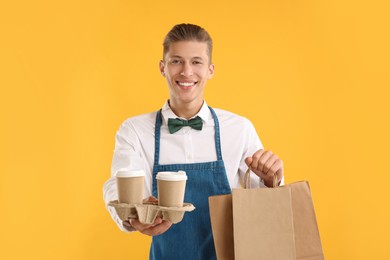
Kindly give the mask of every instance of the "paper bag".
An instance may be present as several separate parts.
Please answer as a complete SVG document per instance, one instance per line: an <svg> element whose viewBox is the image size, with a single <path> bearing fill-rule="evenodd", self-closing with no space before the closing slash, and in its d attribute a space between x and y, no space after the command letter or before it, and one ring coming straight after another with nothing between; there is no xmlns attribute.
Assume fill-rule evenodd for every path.
<svg viewBox="0 0 390 260"><path fill-rule="evenodd" d="M276 259L286 260L290 259L307 260L319 260L324 258L312 200L310 190L307 182L303 181L272 189L263 188L259 189L233 189L232 195L213 196L209 198L210 214L215 246L218 259L225 260L234 259L238 260L249 259Z"/></svg>
<svg viewBox="0 0 390 260"><path fill-rule="evenodd" d="M291 201L291 189L233 189L233 225L234 235L235 259L267 259L296 260L295 249L294 234L293 215Z"/></svg>
<svg viewBox="0 0 390 260"><path fill-rule="evenodd" d="M233 222L232 199L232 194L227 195L211 196L209 198L209 203L210 217L214 242L217 258L219 260L234 260L234 251L233 228Z"/></svg>
<svg viewBox="0 0 390 260"><path fill-rule="evenodd" d="M292 199L291 203L292 203L294 226L295 240L296 256L298 260L320 260L324 259L324 256L319 232L313 203L308 181L301 181L285 186L291 189ZM284 187L279 188L283 189Z"/></svg>

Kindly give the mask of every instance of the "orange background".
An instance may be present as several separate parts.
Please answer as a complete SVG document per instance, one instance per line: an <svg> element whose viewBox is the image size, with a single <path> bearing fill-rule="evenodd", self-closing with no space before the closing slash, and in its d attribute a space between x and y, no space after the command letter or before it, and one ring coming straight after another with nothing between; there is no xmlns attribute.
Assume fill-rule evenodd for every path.
<svg viewBox="0 0 390 260"><path fill-rule="evenodd" d="M36 1L1 1L0 6L0 121L0 203L1 207L0 236L0 259L147 259L150 239L139 234L126 234L119 231L105 209L102 197L102 185L109 176L115 133L122 121L131 116L156 110L161 107L168 96L166 84L158 71L158 62L161 57L163 37L174 24L184 22L200 24L208 30L214 39L214 59L216 74L206 87L206 99L209 105L229 110L247 117L253 122L264 145L282 157L285 163L287 183L305 179L310 181L326 259L386 259L388 255L388 241L390 212L388 198L389 171L387 165L389 139L390 35L389 5L387 1L281 1L198 1L189 3L181 1Z"/></svg>

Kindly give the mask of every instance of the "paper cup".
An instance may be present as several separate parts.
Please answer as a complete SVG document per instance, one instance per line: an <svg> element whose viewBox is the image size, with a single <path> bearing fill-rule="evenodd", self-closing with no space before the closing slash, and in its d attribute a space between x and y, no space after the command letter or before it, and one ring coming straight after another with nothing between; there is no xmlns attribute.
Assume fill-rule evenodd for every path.
<svg viewBox="0 0 390 260"><path fill-rule="evenodd" d="M143 204L143 194L145 174L143 170L130 170L122 169L117 171L116 175L118 195L118 199L119 203L136 204Z"/></svg>
<svg viewBox="0 0 390 260"><path fill-rule="evenodd" d="M158 188L157 186L158 192L158 205L166 207L183 207L184 198L186 182L187 178L186 174L183 170L178 172L158 172L156 177L157 181Z"/></svg>

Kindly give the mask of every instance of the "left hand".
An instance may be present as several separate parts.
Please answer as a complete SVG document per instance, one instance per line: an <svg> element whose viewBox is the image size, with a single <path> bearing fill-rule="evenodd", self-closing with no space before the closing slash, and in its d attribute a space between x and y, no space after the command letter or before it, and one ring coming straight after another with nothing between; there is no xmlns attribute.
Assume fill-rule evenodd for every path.
<svg viewBox="0 0 390 260"><path fill-rule="evenodd" d="M138 231L143 234L150 236L156 236L161 234L165 232L172 226L172 222L166 220L162 220L162 218L160 217L156 217L154 223L152 224L143 224L137 219L131 219L129 220L129 224L134 230ZM153 197L155 196L150 196L150 197L144 200L144 202L158 202L157 198Z"/></svg>
<svg viewBox="0 0 390 260"><path fill-rule="evenodd" d="M251 170L257 175L264 180L264 184L268 187L273 187L273 179L275 174L277 177L277 183L279 183L284 175L284 171L283 164L282 160L275 154L268 150L259 149L261 150L256 151L252 156L245 159L246 164L251 167Z"/></svg>

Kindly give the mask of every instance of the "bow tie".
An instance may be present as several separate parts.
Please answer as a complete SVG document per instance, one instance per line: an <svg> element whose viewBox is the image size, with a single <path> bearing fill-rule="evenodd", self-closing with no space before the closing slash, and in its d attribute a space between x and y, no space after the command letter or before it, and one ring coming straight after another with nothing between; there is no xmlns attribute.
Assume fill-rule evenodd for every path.
<svg viewBox="0 0 390 260"><path fill-rule="evenodd" d="M189 126L197 130L202 130L202 126L203 124L202 120L198 115L197 117L190 120L175 119L169 118L168 120L168 124L169 132L172 134L178 131L183 127L185 126Z"/></svg>

